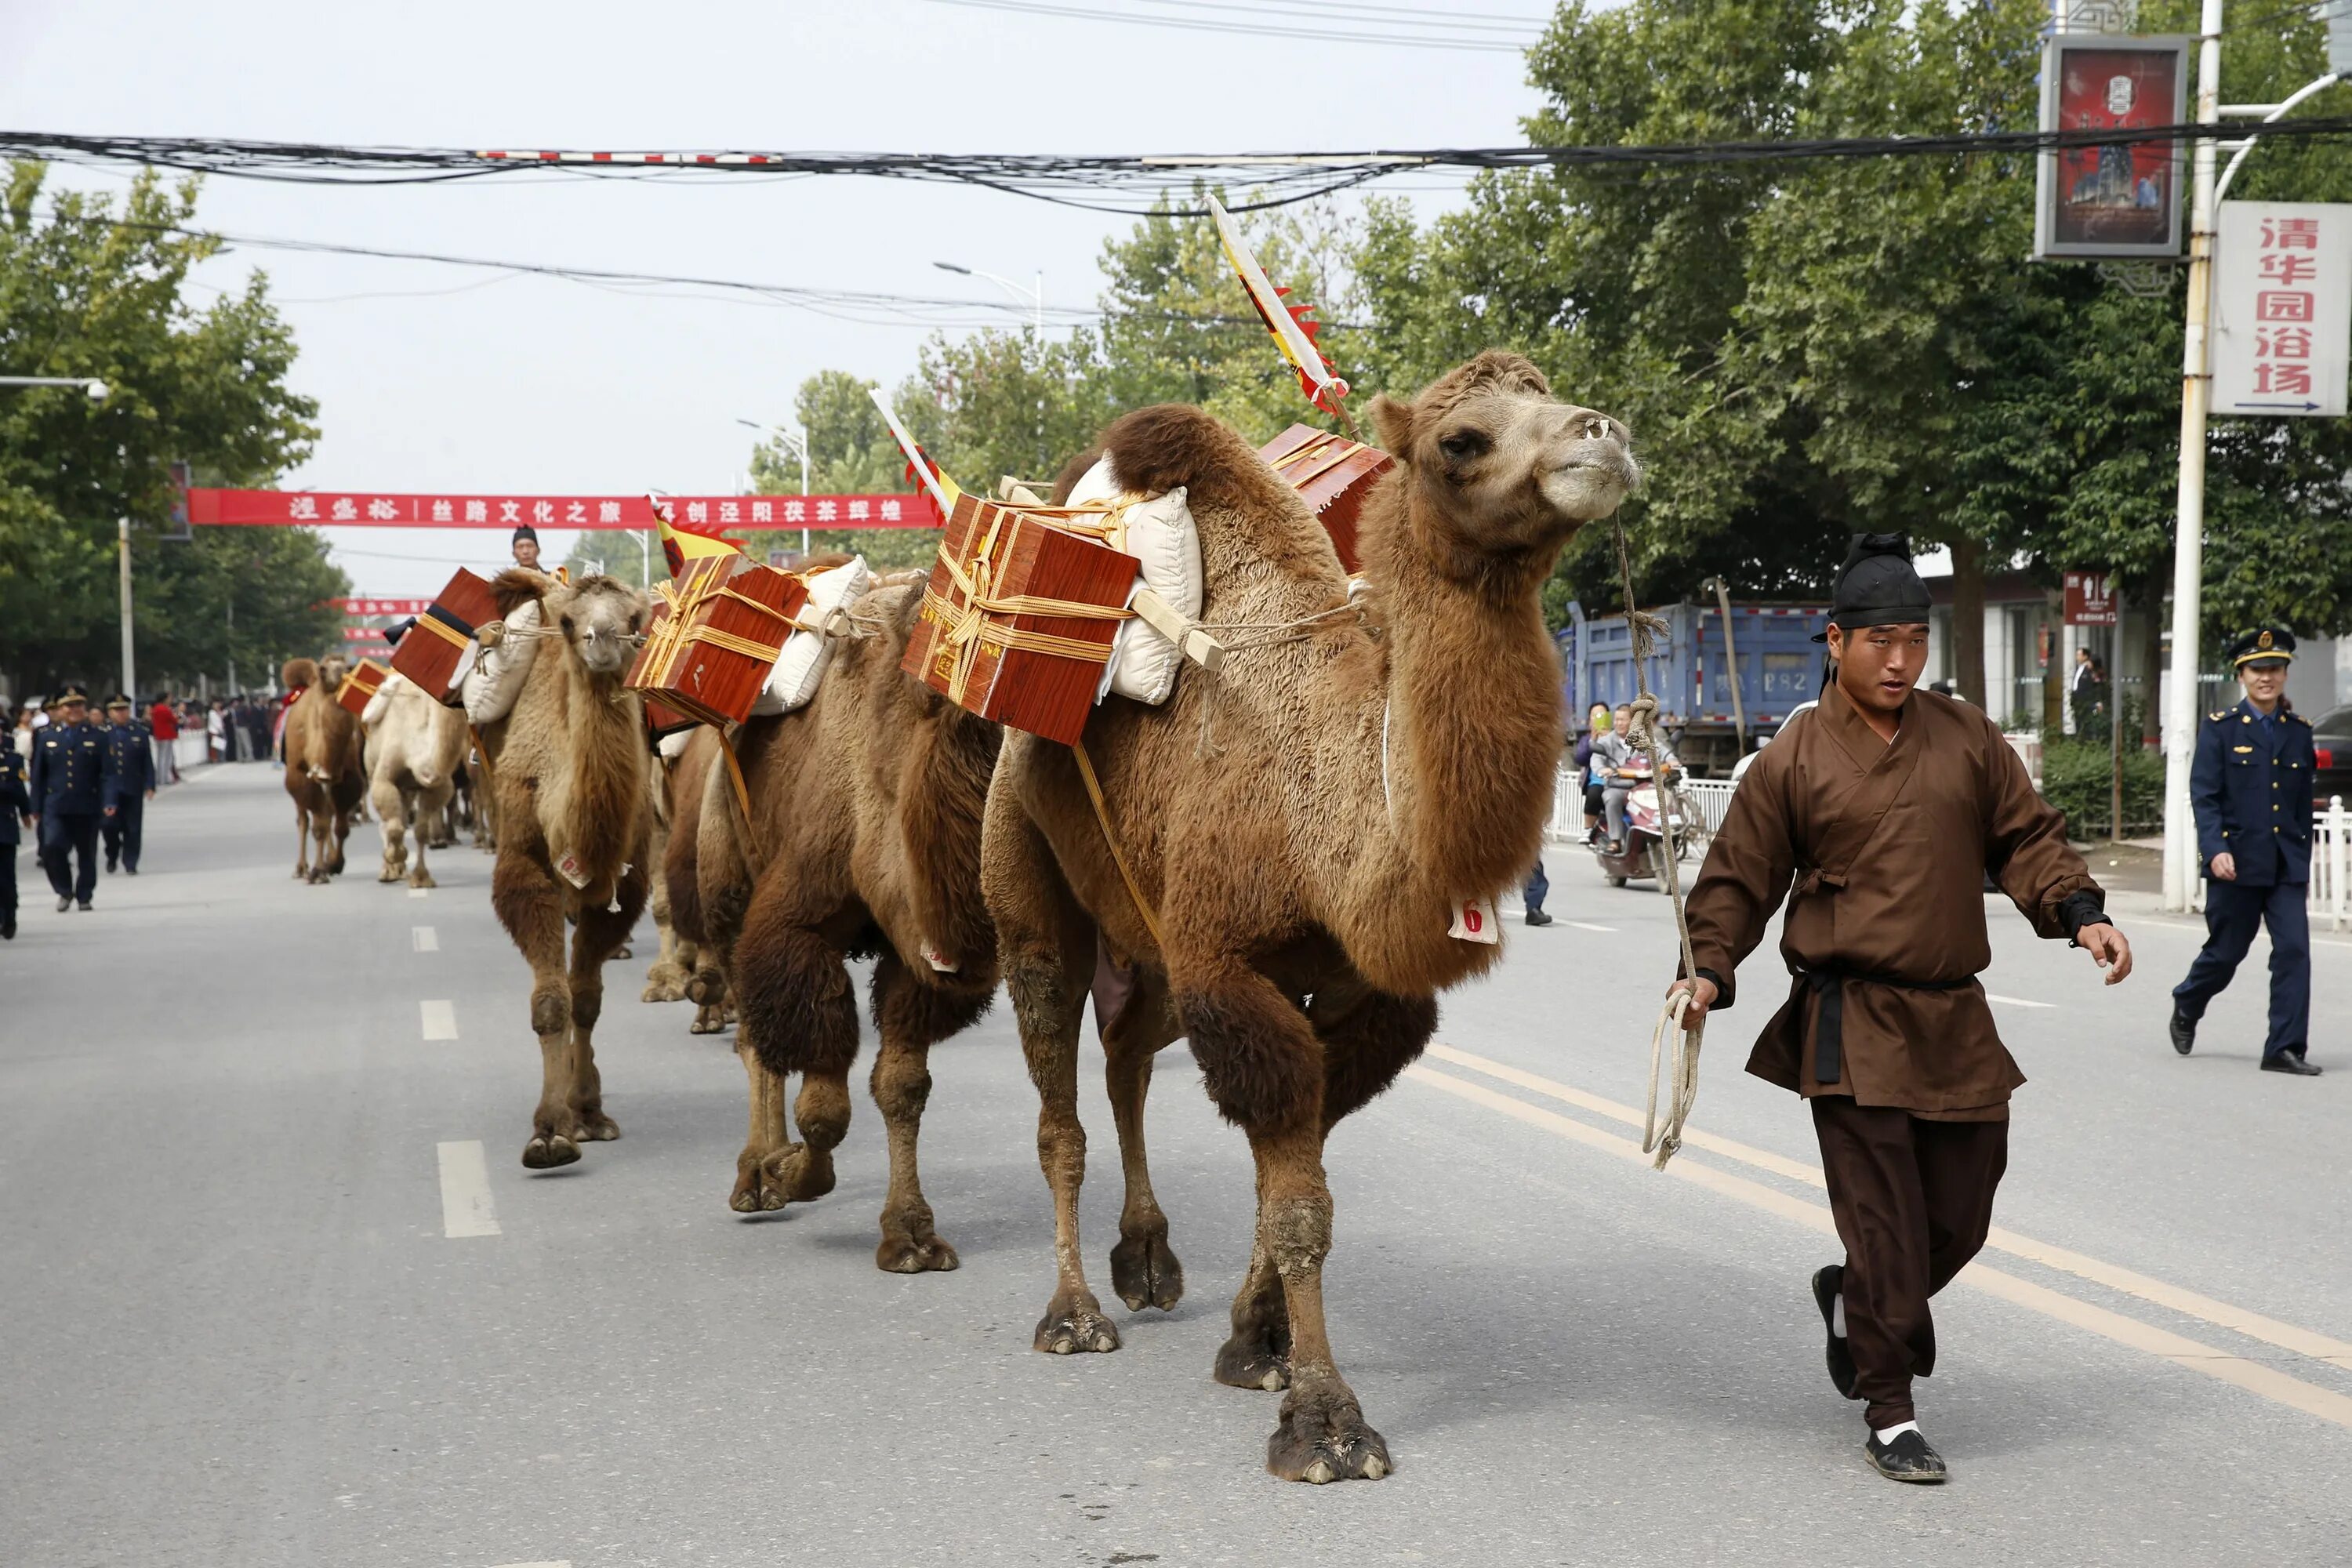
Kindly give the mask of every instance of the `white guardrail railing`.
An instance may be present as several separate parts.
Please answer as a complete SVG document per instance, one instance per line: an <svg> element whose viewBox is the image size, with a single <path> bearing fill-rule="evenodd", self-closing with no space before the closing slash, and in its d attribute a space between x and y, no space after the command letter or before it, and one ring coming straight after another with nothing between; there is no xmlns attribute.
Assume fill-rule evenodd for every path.
<svg viewBox="0 0 2352 1568"><path fill-rule="evenodd" d="M2313 920L2326 920L2336 931L2352 927L2352 813L2339 795L2314 813L2308 903ZM1727 781L1685 781L1681 786L1682 798L1693 829L1693 842L1701 848L1722 826L1735 785ZM1548 843L1576 844L1583 839L1583 794L1579 773L1573 769L1561 769L1557 778L1551 814L1546 831ZM2202 909L2202 886L2200 882L2197 907Z"/></svg>

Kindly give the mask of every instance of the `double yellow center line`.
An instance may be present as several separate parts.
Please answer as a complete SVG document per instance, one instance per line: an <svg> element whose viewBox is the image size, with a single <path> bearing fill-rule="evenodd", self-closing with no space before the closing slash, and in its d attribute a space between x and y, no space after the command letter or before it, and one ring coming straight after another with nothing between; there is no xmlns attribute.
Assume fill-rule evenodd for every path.
<svg viewBox="0 0 2352 1568"><path fill-rule="evenodd" d="M1985 1262L1981 1254L1956 1282L2350 1429L2352 1397L2293 1376L2277 1368L2053 1290ZM1986 1250L2025 1259L2327 1365L2352 1372L2352 1344L2240 1308L2093 1258L1995 1226ZM1591 1148L1647 1166L1637 1142L1474 1080L1429 1067L1426 1059L1405 1071L1410 1079ZM1666 1174L1834 1237L1828 1205L1686 1157L1668 1166ZM1636 1109L1453 1047L1431 1045L1425 1057L1638 1129L1643 1119ZM1693 1131L1685 1133L1685 1146L1815 1188L1825 1187L1822 1172L1812 1165L1711 1133Z"/></svg>

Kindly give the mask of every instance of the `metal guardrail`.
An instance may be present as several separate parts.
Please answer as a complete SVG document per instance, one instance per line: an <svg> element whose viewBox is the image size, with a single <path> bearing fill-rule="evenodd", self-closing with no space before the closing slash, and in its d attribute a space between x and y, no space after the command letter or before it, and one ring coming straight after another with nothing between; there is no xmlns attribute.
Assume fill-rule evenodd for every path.
<svg viewBox="0 0 2352 1568"><path fill-rule="evenodd" d="M2344 931L2352 916L2352 812L2347 812L2342 796L2333 796L2328 805L2314 812L2311 869L2307 897L2311 915L2315 919L2325 913L2334 930Z"/></svg>
<svg viewBox="0 0 2352 1568"><path fill-rule="evenodd" d="M1734 784L1728 781L1685 781L1679 785L1680 797L1693 830L1692 843L1702 846L1719 829L1728 809ZM1557 775L1551 810L1546 827L1547 843L1566 844L1581 842L1584 837L1583 792L1579 771L1571 767L1560 769Z"/></svg>

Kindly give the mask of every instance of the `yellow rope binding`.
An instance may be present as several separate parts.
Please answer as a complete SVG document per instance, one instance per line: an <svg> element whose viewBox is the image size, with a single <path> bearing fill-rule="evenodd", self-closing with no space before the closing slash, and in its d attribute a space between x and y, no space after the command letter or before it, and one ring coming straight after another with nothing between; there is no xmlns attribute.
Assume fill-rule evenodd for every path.
<svg viewBox="0 0 2352 1568"><path fill-rule="evenodd" d="M1695 1103L1704 1016L1695 1026L1684 1023L1690 997L1684 992L1668 997L1654 1027L1642 1152L1654 1156L1654 1168L1663 1171L1681 1145L1684 1128ZM1654 619L1640 612L1633 589L1629 551L1622 522L1612 517L1638 694L1633 708L1628 740L1657 763L1662 754L1654 721L1658 704L1647 683L1646 662L1652 647ZM1671 900L1679 941L1683 974L1695 976L1695 958L1678 874L1678 853L1671 804L1660 783L1661 877ZM1677 1034L1664 1125L1658 1121L1659 1081L1668 1033Z"/></svg>

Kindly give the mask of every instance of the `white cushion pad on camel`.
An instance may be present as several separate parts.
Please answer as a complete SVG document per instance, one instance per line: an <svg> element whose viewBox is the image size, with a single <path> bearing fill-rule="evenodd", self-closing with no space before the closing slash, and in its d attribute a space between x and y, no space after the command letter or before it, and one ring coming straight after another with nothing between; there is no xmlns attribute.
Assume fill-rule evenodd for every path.
<svg viewBox="0 0 2352 1568"><path fill-rule="evenodd" d="M683 756L695 733L695 729L689 728L677 731L663 736L656 742L656 752L667 762L674 763Z"/></svg>
<svg viewBox="0 0 2352 1568"><path fill-rule="evenodd" d="M413 684L396 671L386 676L363 709L360 719L363 727L372 731L382 722L389 708L390 702L398 688Z"/></svg>
<svg viewBox="0 0 2352 1568"><path fill-rule="evenodd" d="M1143 569L1133 591L1149 586L1181 616L1197 620L1203 605L1203 574L1197 531L1183 487L1136 502L1108 516L1122 531L1110 542L1139 561ZM1139 617L1120 624L1097 698L1112 692L1151 706L1165 702L1172 692L1183 658L1174 642ZM1113 478L1108 458L1097 463L1075 486L1067 501L1073 506L1116 499L1126 493Z"/></svg>
<svg viewBox="0 0 2352 1568"><path fill-rule="evenodd" d="M796 628L792 633L753 706L753 715L781 714L800 709L814 698L828 665L835 639L824 634ZM872 574L862 555L807 578L808 598L798 617L805 623L820 625L867 589Z"/></svg>
<svg viewBox="0 0 2352 1568"><path fill-rule="evenodd" d="M482 650L461 681L464 705L470 724L484 725L505 719L519 699L538 650L542 616L541 602L534 598L522 604L504 618L506 636L493 647Z"/></svg>

